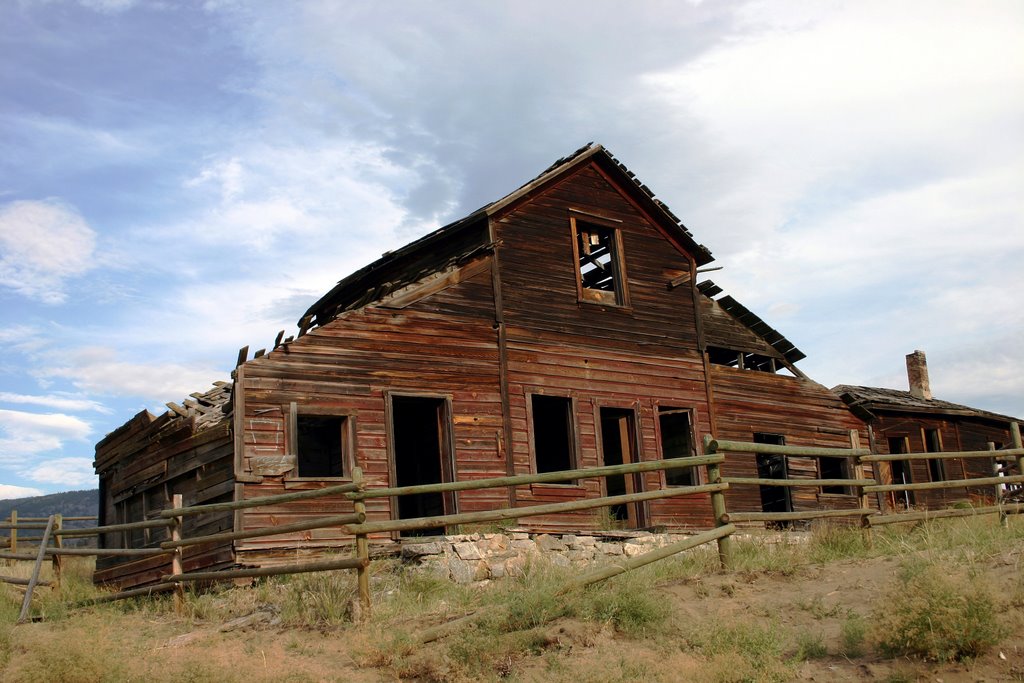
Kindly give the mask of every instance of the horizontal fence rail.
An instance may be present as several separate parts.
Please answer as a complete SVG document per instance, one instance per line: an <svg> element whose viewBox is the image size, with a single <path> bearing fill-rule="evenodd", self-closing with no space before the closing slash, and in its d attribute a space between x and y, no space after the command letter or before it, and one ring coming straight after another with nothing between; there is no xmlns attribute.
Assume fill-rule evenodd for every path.
<svg viewBox="0 0 1024 683"><path fill-rule="evenodd" d="M953 459L990 458L1009 461L1024 456L1024 449L1016 448L1012 449L975 451L913 453L899 454L885 454L869 455L860 457L861 462L880 462Z"/></svg>
<svg viewBox="0 0 1024 683"><path fill-rule="evenodd" d="M562 503L555 503L471 513L461 513L432 517L369 522L349 527L352 532L368 534L397 531L408 531L460 524L489 522L598 508L634 502L638 502L703 493L719 492L728 489L727 483L685 487L676 487L639 493L587 499Z"/></svg>
<svg viewBox="0 0 1024 683"><path fill-rule="evenodd" d="M1024 475L983 477L916 483L878 485L865 487L865 491L872 492L910 491L967 488L1000 484L1020 483L1024 481Z"/></svg>
<svg viewBox="0 0 1024 683"><path fill-rule="evenodd" d="M432 493L439 493L544 483L560 482L613 475L639 473L722 463L725 457L721 455L706 455L596 467L527 475L520 475L392 488L381 488L369 489L353 496L358 499L363 499Z"/></svg>
<svg viewBox="0 0 1024 683"><path fill-rule="evenodd" d="M710 449L712 453L733 452L818 457L827 457L846 458L871 454L870 449L860 448L841 448L781 445L710 439L707 443L706 451Z"/></svg>

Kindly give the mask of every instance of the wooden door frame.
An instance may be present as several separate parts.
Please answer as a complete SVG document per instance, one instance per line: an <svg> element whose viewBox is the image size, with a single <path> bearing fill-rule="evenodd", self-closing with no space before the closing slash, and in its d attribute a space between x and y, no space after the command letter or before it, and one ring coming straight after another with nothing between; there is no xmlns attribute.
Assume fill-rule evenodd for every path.
<svg viewBox="0 0 1024 683"><path fill-rule="evenodd" d="M595 436L598 464L602 466L606 465L604 458L604 444L602 430L601 410L606 408L615 410L630 411L632 418L633 429L631 453L634 457L634 462L640 462L644 460L641 433L641 402L637 400L631 403L593 399ZM650 517L647 501L640 502L627 504L627 506L634 506L636 520L634 528L643 528L649 525ZM643 476L638 474L625 475L627 493L632 487L636 493L645 491ZM600 491L602 496L607 496L607 477L601 477Z"/></svg>
<svg viewBox="0 0 1024 683"><path fill-rule="evenodd" d="M441 419L444 423L439 430L439 444L441 451L441 474L442 482L456 482L457 469L456 464L453 411L452 406L453 398L451 394L445 393L395 389L388 389L383 391L385 402L385 431L389 486L397 487L397 476L393 401L394 397L405 398L420 398L441 401L443 413ZM455 514L458 510L458 497L452 492L442 494L445 514ZM398 496L390 496L390 519L395 520L399 519ZM398 532L392 532L392 538L398 538Z"/></svg>

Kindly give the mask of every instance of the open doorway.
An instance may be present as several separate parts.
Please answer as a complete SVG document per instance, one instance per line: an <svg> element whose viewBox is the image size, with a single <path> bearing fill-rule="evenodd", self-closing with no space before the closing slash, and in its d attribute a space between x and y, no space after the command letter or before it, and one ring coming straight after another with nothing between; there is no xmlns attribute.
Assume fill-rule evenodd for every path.
<svg viewBox="0 0 1024 683"><path fill-rule="evenodd" d="M390 421L395 485L401 487L439 483L453 481L453 468L448 402L445 398L414 396L390 395ZM393 499L397 504L397 518L402 519L437 516L455 513L455 494L450 493L426 493L397 497ZM437 535L445 533L445 528L441 526L403 533L403 535Z"/></svg>
<svg viewBox="0 0 1024 683"><path fill-rule="evenodd" d="M763 512L792 512L792 505L788 487L780 486L769 486L761 485L760 490L760 495ZM758 478L783 480L788 479L788 469L785 455L773 454L756 454L756 461ZM753 443L776 445L785 445L785 437L779 434L759 433L753 433ZM789 526L787 522L773 523L773 526L784 527Z"/></svg>
<svg viewBox="0 0 1024 683"><path fill-rule="evenodd" d="M601 407L600 412L601 452L603 464L608 466L632 463L637 461L635 411L631 409ZM628 503L610 507L611 518L620 522L629 528L640 528L646 525L645 512L642 503ZM630 494L642 491L642 481L639 474L615 475L605 477L606 495L610 496Z"/></svg>
<svg viewBox="0 0 1024 683"><path fill-rule="evenodd" d="M914 483L909 461L889 461L892 483L900 485ZM911 509L916 503L913 491L895 491L889 493L890 503L895 509ZM890 454L904 454L909 453L909 438L904 436L888 437L887 442Z"/></svg>

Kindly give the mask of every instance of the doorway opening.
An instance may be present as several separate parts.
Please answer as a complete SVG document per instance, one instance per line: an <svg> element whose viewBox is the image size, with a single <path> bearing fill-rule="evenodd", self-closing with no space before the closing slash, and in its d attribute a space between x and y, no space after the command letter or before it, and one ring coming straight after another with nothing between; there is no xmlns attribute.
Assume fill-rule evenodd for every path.
<svg viewBox="0 0 1024 683"><path fill-rule="evenodd" d="M889 465L893 484L913 484L912 472L909 461L890 461ZM914 491L896 491L890 493L890 501L895 508L909 509L916 504ZM904 454L909 453L908 437L889 437L887 441L890 454Z"/></svg>
<svg viewBox="0 0 1024 683"><path fill-rule="evenodd" d="M788 487L780 486L769 486L761 485L759 490L763 512L792 512L792 503ZM786 456L775 454L757 454L756 459L758 478L783 480L788 479L788 472ZM785 445L785 437L779 434L759 433L753 433L753 443L776 445ZM768 525L778 527L789 527L789 522L775 522Z"/></svg>
<svg viewBox="0 0 1024 683"><path fill-rule="evenodd" d="M442 398L392 395L390 399L391 413L391 430L395 483L399 487L452 482L454 470L450 435L450 416L447 399ZM454 514L455 510L454 493L425 493L396 497L398 519L406 519ZM444 525L420 530L401 532L407 536L441 535L445 533Z"/></svg>
<svg viewBox="0 0 1024 683"><path fill-rule="evenodd" d="M637 462L635 411L631 409L601 407L599 411L600 416L601 450L603 464L607 466L626 464ZM622 523L629 528L640 528L646 525L645 511L642 503L627 503L609 507L611 519ZM636 493L642 491L642 481L638 473L623 475L613 475L605 477L606 495L611 496Z"/></svg>

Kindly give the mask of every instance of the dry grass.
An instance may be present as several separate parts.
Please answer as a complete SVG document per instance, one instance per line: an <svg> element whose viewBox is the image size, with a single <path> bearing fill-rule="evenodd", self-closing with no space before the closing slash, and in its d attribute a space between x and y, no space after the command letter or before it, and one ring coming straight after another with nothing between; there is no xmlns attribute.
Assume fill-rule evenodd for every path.
<svg viewBox="0 0 1024 683"><path fill-rule="evenodd" d="M1024 524L1015 518L1006 530L987 519L954 520L875 531L869 543L858 529L822 526L799 542L773 542L765 535L738 540L737 568L723 575L713 547L701 548L581 591L569 588L575 573L536 561L523 576L482 587L460 586L386 561L374 565L374 615L358 626L351 623L354 576L350 571L267 580L248 588L224 588L186 595L186 615L176 616L167 597L141 599L71 611L65 605L97 594L90 582L91 561L67 559L60 592L39 588L33 610L46 621L14 628L21 592L10 586L0 586L0 681L284 681L417 679L425 681L514 680L574 681L786 681L819 670L826 679L851 661L880 670L879 678L915 677L913 659L890 665L885 658L904 655L941 660L985 656L985 647L1001 639L1024 636L1024 623L1011 615L1024 605L1024 574L1021 570ZM855 574L863 564L875 571L860 603L847 604L817 589L839 573ZM472 625L430 646L417 646L416 635L425 627L473 612L481 616ZM946 628L944 637L928 630L916 648L894 649L886 634L906 634L928 621ZM223 623L260 611L274 619L243 631L221 632ZM996 592L977 589L992 566L1004 566L1013 580ZM3 568L0 573L27 575L28 563ZM955 633L975 633L966 644L949 642ZM962 604L960 612L937 607Z"/></svg>

